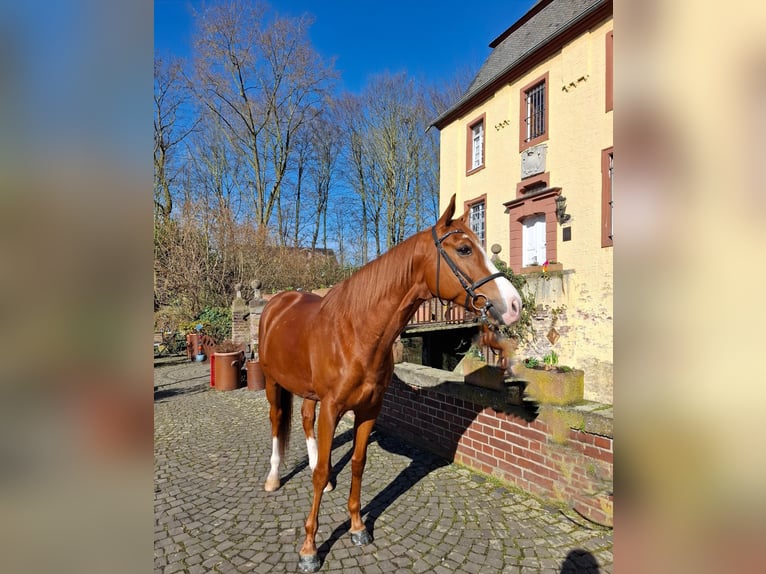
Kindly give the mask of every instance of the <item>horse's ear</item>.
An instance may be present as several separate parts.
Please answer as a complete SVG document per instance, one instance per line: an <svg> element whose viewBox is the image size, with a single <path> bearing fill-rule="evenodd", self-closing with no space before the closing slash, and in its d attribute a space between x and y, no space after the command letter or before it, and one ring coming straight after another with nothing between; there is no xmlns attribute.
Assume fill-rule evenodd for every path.
<svg viewBox="0 0 766 574"><path fill-rule="evenodd" d="M444 212L436 223L441 224L445 227L449 226L453 220L453 218L455 211L455 206L456 196L454 193L451 198L450 202Z"/></svg>

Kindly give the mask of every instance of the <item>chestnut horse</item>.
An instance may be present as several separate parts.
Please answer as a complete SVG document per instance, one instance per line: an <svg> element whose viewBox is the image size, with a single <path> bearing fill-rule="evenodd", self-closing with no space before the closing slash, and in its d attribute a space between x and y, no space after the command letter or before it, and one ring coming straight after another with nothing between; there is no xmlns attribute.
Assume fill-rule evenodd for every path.
<svg viewBox="0 0 766 574"><path fill-rule="evenodd" d="M314 572L321 567L315 540L318 527L318 515L323 491L329 486L331 445L338 422L347 410L354 413L354 438L351 462L351 485L348 503L351 536L354 544L363 545L372 541L362 521L360 494L369 436L382 405L383 396L393 374L392 345L420 304L433 297L458 303L480 313L485 323L511 325L521 314L521 297L505 276L492 264L468 223L468 212L454 220L455 196L433 228L415 234L331 289L324 297L304 292L283 292L272 298L263 311L259 328L259 348L272 429L271 468L265 483L266 492L280 488L279 468L289 437L293 394L305 398L302 412L310 465L313 471L313 501L305 526L306 537L299 553L299 571ZM316 440L313 431L315 401L320 401Z"/></svg>

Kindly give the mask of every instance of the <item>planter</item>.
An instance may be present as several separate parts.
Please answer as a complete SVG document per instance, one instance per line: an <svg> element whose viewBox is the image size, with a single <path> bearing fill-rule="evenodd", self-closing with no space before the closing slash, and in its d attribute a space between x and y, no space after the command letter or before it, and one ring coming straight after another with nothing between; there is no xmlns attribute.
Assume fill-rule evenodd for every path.
<svg viewBox="0 0 766 574"><path fill-rule="evenodd" d="M453 372L464 375L465 383L494 390L504 390L505 370L499 367L489 365L481 358L465 355Z"/></svg>
<svg viewBox="0 0 766 574"><path fill-rule="evenodd" d="M555 369L549 370L530 368L520 363L513 368L515 376L527 382L526 393L529 397L541 404L558 405L569 405L583 401L584 393L584 370L574 370L563 372Z"/></svg>
<svg viewBox="0 0 766 574"><path fill-rule="evenodd" d="M265 381L260 362L254 359L251 359L246 361L247 379L247 389L253 391L263 390L265 387Z"/></svg>
<svg viewBox="0 0 766 574"><path fill-rule="evenodd" d="M191 333L186 335L186 348L187 358L191 361L197 361L204 360L204 350L202 346L202 336L197 333ZM198 355L203 355L203 359L198 359Z"/></svg>
<svg viewBox="0 0 766 574"><path fill-rule="evenodd" d="M530 266L522 267L520 270L520 274L544 273L543 269L544 265L532 265ZM563 263L558 262L556 263L550 263L547 267L547 273L561 271L563 271Z"/></svg>
<svg viewBox="0 0 766 574"><path fill-rule="evenodd" d="M241 386L241 371L244 360L244 353L240 351L225 353L218 352L214 353L215 358L214 363L214 382L216 390L223 391L235 390Z"/></svg>

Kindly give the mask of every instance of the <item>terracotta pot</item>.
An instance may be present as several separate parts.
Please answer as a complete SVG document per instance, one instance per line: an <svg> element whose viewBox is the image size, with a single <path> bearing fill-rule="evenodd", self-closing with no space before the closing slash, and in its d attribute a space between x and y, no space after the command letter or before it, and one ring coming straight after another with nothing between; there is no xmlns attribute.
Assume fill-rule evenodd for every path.
<svg viewBox="0 0 766 574"><path fill-rule="evenodd" d="M214 353L215 357L214 366L214 379L215 389L221 391L227 391L239 388L241 381L241 371L244 358L244 354L240 351L237 352L223 353L218 352Z"/></svg>
<svg viewBox="0 0 766 574"><path fill-rule="evenodd" d="M252 359L246 362L247 376L247 388L252 391L264 390L265 386L265 381L262 369L259 361Z"/></svg>
<svg viewBox="0 0 766 574"><path fill-rule="evenodd" d="M191 333L186 335L186 347L187 357L192 361L198 360L197 356L204 353L202 346L201 335L196 333Z"/></svg>

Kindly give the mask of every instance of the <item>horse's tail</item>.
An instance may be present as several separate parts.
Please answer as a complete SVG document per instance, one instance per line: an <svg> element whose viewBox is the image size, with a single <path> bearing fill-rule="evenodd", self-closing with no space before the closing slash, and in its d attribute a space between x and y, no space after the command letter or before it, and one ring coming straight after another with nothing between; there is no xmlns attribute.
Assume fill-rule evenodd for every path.
<svg viewBox="0 0 766 574"><path fill-rule="evenodd" d="M282 387L279 387L280 396L279 401L281 414L278 427L278 437L281 453L282 461L285 457L285 454L288 450L291 432L292 414L293 394Z"/></svg>

